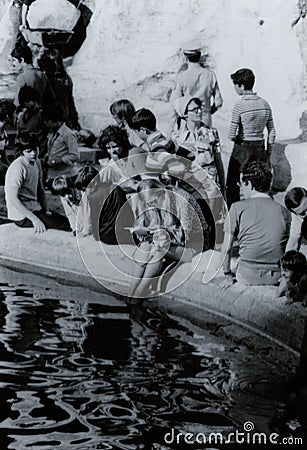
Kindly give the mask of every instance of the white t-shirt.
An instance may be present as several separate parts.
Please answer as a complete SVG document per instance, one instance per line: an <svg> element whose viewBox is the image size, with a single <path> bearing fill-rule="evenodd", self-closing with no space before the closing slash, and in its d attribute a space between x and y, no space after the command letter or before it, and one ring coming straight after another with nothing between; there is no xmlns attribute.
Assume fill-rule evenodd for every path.
<svg viewBox="0 0 307 450"><path fill-rule="evenodd" d="M10 165L7 171L5 181L5 195L8 213L7 214L9 219L16 221L22 220L25 218L24 214L20 212L12 196L12 187L18 187L18 198L29 211L37 211L42 209L37 197L37 192L39 180L41 176L41 167L39 162L37 161L32 165L24 156L20 156Z"/></svg>
<svg viewBox="0 0 307 450"><path fill-rule="evenodd" d="M303 222L304 219L294 213L291 213L291 223L289 240L286 249L286 251L292 250L295 248L289 246L293 241L298 242L300 241L301 237L301 230Z"/></svg>

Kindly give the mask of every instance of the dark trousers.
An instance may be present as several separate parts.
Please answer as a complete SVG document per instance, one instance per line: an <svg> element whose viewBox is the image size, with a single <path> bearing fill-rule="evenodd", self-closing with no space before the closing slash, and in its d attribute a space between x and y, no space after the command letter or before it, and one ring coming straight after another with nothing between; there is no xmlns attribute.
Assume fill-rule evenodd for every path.
<svg viewBox="0 0 307 450"><path fill-rule="evenodd" d="M44 224L47 229L56 229L64 231L72 231L69 222L67 218L55 212L51 212L49 216L42 210L38 211L32 211ZM27 218L19 221L13 221L17 226L23 228L29 228L33 227L32 222Z"/></svg>
<svg viewBox="0 0 307 450"><path fill-rule="evenodd" d="M239 143L235 143L229 162L227 175L226 186L226 191L227 205L230 209L231 204L235 202L240 200L240 174L249 163L256 161L260 161L267 162L267 156L264 145L264 141L242 141Z"/></svg>

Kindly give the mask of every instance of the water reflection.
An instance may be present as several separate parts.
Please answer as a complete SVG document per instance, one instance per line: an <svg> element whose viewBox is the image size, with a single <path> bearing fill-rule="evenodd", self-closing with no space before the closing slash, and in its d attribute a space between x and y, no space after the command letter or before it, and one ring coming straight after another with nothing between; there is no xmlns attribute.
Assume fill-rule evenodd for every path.
<svg viewBox="0 0 307 450"><path fill-rule="evenodd" d="M0 349L1 353L0 372L0 393L2 401L0 416L4 448L13 449L41 448L81 449L164 449L173 448L163 443L163 437L171 428L192 433L217 431L227 433L247 420L252 420L263 430L268 420L282 403L275 386L288 375L286 365L283 374L277 362L252 354L243 346L235 345L217 332L218 328L205 331L200 334L161 314L135 308L129 309L124 305L96 304L86 300L57 300L49 297L38 298L26 289L1 285L0 290Z"/></svg>

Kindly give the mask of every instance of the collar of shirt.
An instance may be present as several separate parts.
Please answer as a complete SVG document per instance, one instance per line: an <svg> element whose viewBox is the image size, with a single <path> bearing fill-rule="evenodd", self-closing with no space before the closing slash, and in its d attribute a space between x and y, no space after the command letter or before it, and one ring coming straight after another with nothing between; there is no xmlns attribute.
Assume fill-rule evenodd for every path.
<svg viewBox="0 0 307 450"><path fill-rule="evenodd" d="M242 100L246 100L247 99L249 100L254 98L254 100L257 96L257 93L253 91L244 91L242 96Z"/></svg>
<svg viewBox="0 0 307 450"><path fill-rule="evenodd" d="M52 142L54 142L58 136L64 134L65 124L64 122L56 131L51 131L49 134L49 140Z"/></svg>
<svg viewBox="0 0 307 450"><path fill-rule="evenodd" d="M267 198L271 199L271 198L268 194L259 192L255 194L250 197L251 198Z"/></svg>
<svg viewBox="0 0 307 450"><path fill-rule="evenodd" d="M157 130L150 135L147 140L147 144L150 146L160 139L165 139L164 135L159 131Z"/></svg>
<svg viewBox="0 0 307 450"><path fill-rule="evenodd" d="M63 121L63 123L59 128L56 133L60 134L61 135L63 134L66 127L65 123Z"/></svg>
<svg viewBox="0 0 307 450"><path fill-rule="evenodd" d="M202 122L201 121L201 125L197 128L196 127L193 131L188 128L188 125L186 121L185 122L181 132L184 139L185 140L192 134L195 138L204 134L208 132L210 129L207 125ZM180 132L180 128L178 131Z"/></svg>

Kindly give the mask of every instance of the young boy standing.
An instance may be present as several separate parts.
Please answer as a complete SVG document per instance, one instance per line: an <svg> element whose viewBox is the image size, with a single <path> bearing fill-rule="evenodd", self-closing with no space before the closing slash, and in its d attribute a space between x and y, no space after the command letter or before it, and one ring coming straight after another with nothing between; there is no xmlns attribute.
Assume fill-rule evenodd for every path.
<svg viewBox="0 0 307 450"><path fill-rule="evenodd" d="M253 90L255 79L254 73L249 68L244 68L237 71L231 75L235 90L241 98L239 102L234 107L228 136L230 140L234 141L234 146L229 163L226 183L227 187L226 193L228 208L232 203L240 200L240 190L239 186L240 178L240 174L245 166L253 161L266 161L270 164L270 158L276 135L274 125L271 108L267 101L257 95ZM265 151L264 132L265 127L268 131L267 148Z"/></svg>

